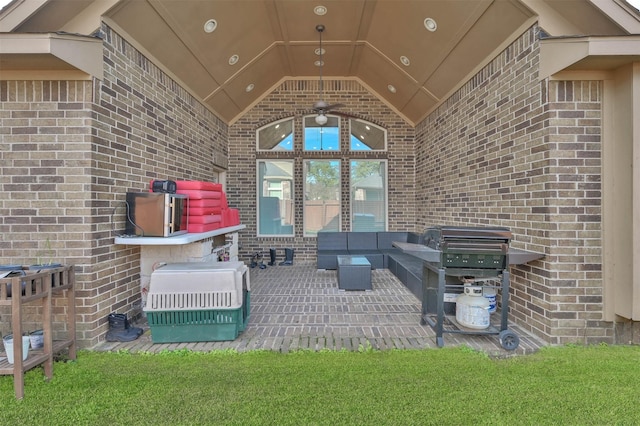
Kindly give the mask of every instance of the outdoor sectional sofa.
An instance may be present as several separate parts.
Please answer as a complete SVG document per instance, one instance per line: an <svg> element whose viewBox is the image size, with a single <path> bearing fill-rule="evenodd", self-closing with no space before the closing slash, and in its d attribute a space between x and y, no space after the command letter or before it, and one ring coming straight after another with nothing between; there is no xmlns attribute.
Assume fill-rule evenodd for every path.
<svg viewBox="0 0 640 426"><path fill-rule="evenodd" d="M341 255L362 256L366 257L371 264L372 269L389 269L417 298L422 299L422 287L423 261L417 257L404 253L392 245L394 241L420 244L424 241L422 235L413 232L393 231L383 232L318 232L317 237L317 269L337 270L337 256Z"/></svg>

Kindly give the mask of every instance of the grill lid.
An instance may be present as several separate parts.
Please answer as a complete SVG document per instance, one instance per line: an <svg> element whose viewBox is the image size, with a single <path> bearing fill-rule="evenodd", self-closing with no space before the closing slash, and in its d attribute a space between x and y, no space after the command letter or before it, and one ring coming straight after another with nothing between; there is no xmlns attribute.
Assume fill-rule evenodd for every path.
<svg viewBox="0 0 640 426"><path fill-rule="evenodd" d="M438 250L446 243L450 244L455 242L462 243L471 243L476 246L489 243L493 244L497 243L508 244L512 238L512 234L509 228L503 227L473 227L451 226L435 226L427 229L424 234L424 244L429 247Z"/></svg>

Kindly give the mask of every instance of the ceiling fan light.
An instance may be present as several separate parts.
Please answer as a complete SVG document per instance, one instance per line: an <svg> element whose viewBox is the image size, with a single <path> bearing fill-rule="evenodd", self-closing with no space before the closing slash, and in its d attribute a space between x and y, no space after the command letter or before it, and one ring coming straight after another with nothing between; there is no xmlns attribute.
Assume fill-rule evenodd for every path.
<svg viewBox="0 0 640 426"><path fill-rule="evenodd" d="M319 114L315 117L315 121L318 125L322 126L326 124L328 120L328 118L323 114Z"/></svg>
<svg viewBox="0 0 640 426"><path fill-rule="evenodd" d="M437 30L437 25L436 21L432 18L426 18L424 21L424 25L427 30L433 32Z"/></svg>
<svg viewBox="0 0 640 426"><path fill-rule="evenodd" d="M325 6L319 5L314 8L314 13L319 16L322 16L326 14L327 13L327 9Z"/></svg>
<svg viewBox="0 0 640 426"><path fill-rule="evenodd" d="M215 19L211 19L207 21L206 21L204 25L204 30L206 33L210 33L216 30L217 26L218 25L216 20Z"/></svg>

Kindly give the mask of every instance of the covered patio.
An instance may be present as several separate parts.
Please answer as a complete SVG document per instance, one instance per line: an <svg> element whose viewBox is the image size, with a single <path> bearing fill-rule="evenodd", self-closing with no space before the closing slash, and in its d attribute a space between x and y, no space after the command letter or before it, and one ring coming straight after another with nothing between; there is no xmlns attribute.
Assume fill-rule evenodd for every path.
<svg viewBox="0 0 640 426"><path fill-rule="evenodd" d="M372 270L372 291L342 291L338 289L336 271L316 269L313 264L295 264L291 266L278 266L250 269L251 292L250 299L251 312L247 328L233 341L181 343L152 343L149 328L144 319L134 325L145 329L144 335L132 342L102 342L93 349L100 351L116 351L120 350L158 352L165 350L188 349L196 351L206 351L230 349L239 351L266 350L285 352L300 350L341 350L356 351L370 348L380 350L437 348L434 331L427 325L420 325L421 302L387 269ZM499 357L532 353L546 344L511 322L508 327L519 336L521 342L515 351L507 351L502 348L496 335L444 334L445 346L464 345L490 355Z"/></svg>

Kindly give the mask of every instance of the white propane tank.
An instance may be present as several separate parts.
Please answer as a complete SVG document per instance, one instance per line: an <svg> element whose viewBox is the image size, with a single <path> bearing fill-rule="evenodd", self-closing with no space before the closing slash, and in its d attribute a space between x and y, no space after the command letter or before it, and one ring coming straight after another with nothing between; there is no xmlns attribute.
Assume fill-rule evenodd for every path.
<svg viewBox="0 0 640 426"><path fill-rule="evenodd" d="M483 287L483 296L488 299L490 303L489 306L489 312L492 314L496 312L497 308L497 293L495 288L493 287L485 287L487 286Z"/></svg>
<svg viewBox="0 0 640 426"><path fill-rule="evenodd" d="M488 299L483 296L483 290L482 286L464 286L464 294L459 296L456 303L456 319L459 324L465 327L475 329L485 329L489 327L490 323L490 303Z"/></svg>

